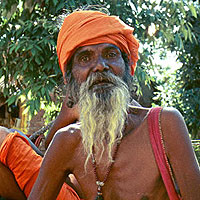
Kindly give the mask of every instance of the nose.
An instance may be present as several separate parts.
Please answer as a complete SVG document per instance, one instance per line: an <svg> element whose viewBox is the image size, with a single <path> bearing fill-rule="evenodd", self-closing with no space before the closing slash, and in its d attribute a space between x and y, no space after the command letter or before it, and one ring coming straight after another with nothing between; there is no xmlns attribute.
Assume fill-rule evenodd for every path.
<svg viewBox="0 0 200 200"><path fill-rule="evenodd" d="M105 71L109 69L109 67L106 63L104 59L101 57L99 58L98 59L94 66L93 71L94 72L100 72Z"/></svg>

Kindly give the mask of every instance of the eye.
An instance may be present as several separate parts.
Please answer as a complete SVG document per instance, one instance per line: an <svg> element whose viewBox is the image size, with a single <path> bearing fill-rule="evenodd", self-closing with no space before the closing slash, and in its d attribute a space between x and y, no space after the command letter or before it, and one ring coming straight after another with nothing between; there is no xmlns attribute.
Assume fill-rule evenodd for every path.
<svg viewBox="0 0 200 200"><path fill-rule="evenodd" d="M90 61L90 56L88 55L83 55L79 57L78 61L81 63L86 63Z"/></svg>
<svg viewBox="0 0 200 200"><path fill-rule="evenodd" d="M110 52L108 55L109 58L112 58L116 57L117 54L114 52Z"/></svg>
<svg viewBox="0 0 200 200"><path fill-rule="evenodd" d="M108 51L106 54L106 58L108 59L112 59L117 57L118 55L118 53L116 51L112 50Z"/></svg>

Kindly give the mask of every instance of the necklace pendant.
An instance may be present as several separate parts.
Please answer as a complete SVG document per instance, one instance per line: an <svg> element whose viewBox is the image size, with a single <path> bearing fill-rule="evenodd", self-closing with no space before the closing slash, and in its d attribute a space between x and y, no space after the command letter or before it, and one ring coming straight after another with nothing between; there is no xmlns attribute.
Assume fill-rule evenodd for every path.
<svg viewBox="0 0 200 200"><path fill-rule="evenodd" d="M96 181L97 186L99 187L103 187L104 186L104 182L98 181Z"/></svg>
<svg viewBox="0 0 200 200"><path fill-rule="evenodd" d="M103 196L99 194L98 194L95 199L96 200L104 200Z"/></svg>

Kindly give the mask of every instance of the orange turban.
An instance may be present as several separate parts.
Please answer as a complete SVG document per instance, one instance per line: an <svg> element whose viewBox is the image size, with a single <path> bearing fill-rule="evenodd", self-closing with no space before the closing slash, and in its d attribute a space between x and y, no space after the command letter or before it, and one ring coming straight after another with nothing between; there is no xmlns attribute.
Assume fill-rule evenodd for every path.
<svg viewBox="0 0 200 200"><path fill-rule="evenodd" d="M116 16L109 16L105 14L98 11L76 11L66 17L60 31L58 35L57 46L57 51L59 63L61 70L64 76L65 70L65 66L71 57L77 47L95 44L104 43L110 43L115 45L120 48L121 51L127 54L131 63L131 74L133 75L135 70L137 59L138 61L138 52L139 44L133 35L133 28L127 25Z"/></svg>

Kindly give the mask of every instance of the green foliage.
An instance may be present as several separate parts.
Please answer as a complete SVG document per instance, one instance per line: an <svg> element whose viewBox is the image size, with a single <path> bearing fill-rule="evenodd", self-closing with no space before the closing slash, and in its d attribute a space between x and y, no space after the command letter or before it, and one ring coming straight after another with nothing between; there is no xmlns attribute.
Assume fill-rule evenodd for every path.
<svg viewBox="0 0 200 200"><path fill-rule="evenodd" d="M199 138L200 136L200 80L200 26L200 12L198 12L197 19L191 16L188 17L188 20L192 25L191 31L195 38L196 38L195 42L187 41L184 42L184 48L185 52L181 51L179 54L178 58L183 64L183 65L177 72L177 80L176 82L178 86L177 91L177 92L180 96L180 103L179 107L182 112L184 115L187 124L191 134L192 134L193 138ZM176 106L178 106L177 103Z"/></svg>
<svg viewBox="0 0 200 200"><path fill-rule="evenodd" d="M200 140L193 140L193 142L192 142L194 150L196 154L197 159L200 165Z"/></svg>
<svg viewBox="0 0 200 200"><path fill-rule="evenodd" d="M1 76L4 76L4 96L9 97L8 103L11 104L16 101L23 94L26 98L26 106L29 108L32 115L36 112L40 110L41 100L42 100L48 104L51 100L49 93L50 93L57 83L61 82L62 77L58 65L56 53L56 41L58 29L55 25L55 17L51 14L56 12L62 1L58 1L49 2L47 7L44 6L47 1L40 2L41 4L31 1L21 1L21 8L12 2L7 1L2 4L2 13L5 15L1 17L1 24L2 28L0 34L0 50L3 57L0 58L0 63L1 67L0 72ZM15 9L11 9L14 7L15 5Z"/></svg>
<svg viewBox="0 0 200 200"><path fill-rule="evenodd" d="M8 103L11 104L18 101L23 96L26 100L27 110L30 110L32 115L36 113L42 106L47 106L51 101L50 92L54 87L62 82L62 75L58 65L56 53L56 41L58 32L57 23L58 16L64 12L71 12L79 7L95 4L98 5L103 5L108 8L110 13L119 16L124 22L136 28L134 33L140 42L140 58L135 75L141 88L151 88L155 85L159 85L158 89L164 91L157 94L156 104L175 106L180 109L184 116L191 132L196 138L200 121L199 118L199 72L199 34L199 6L191 1L187 0L170 1L164 0L159 1L149 0L89 0L43 0L39 1L27 0L9 0L0 2L0 26L1 24L0 39L0 76L4 78L4 96L9 97ZM168 50L176 52L180 61L183 63L183 67L177 72L176 78L165 69L157 65L154 56L159 49L161 52L161 57L165 57L164 52ZM155 76L150 76L150 72L155 71L155 67L163 76L162 80ZM145 95L143 89L140 89L140 94ZM57 111L60 105L55 105ZM171 80L170 76L174 77Z"/></svg>
<svg viewBox="0 0 200 200"><path fill-rule="evenodd" d="M197 7L195 13L190 10L187 11L186 14L187 23L190 24L190 30L189 35L192 35L192 39L183 32L181 36L182 44L182 48L177 49L171 45L170 44L171 49L175 50L177 55L177 60L182 63L182 67L175 71L176 73L172 74L168 74L167 70L162 68L158 69L160 74L164 75L162 78L157 80L158 87L159 93L158 91L155 98L158 102L158 98L161 105L173 106L180 110L183 115L190 133L191 133L193 139L196 138L200 138L200 100L199 102L200 96L200 42L200 14L199 7Z"/></svg>

